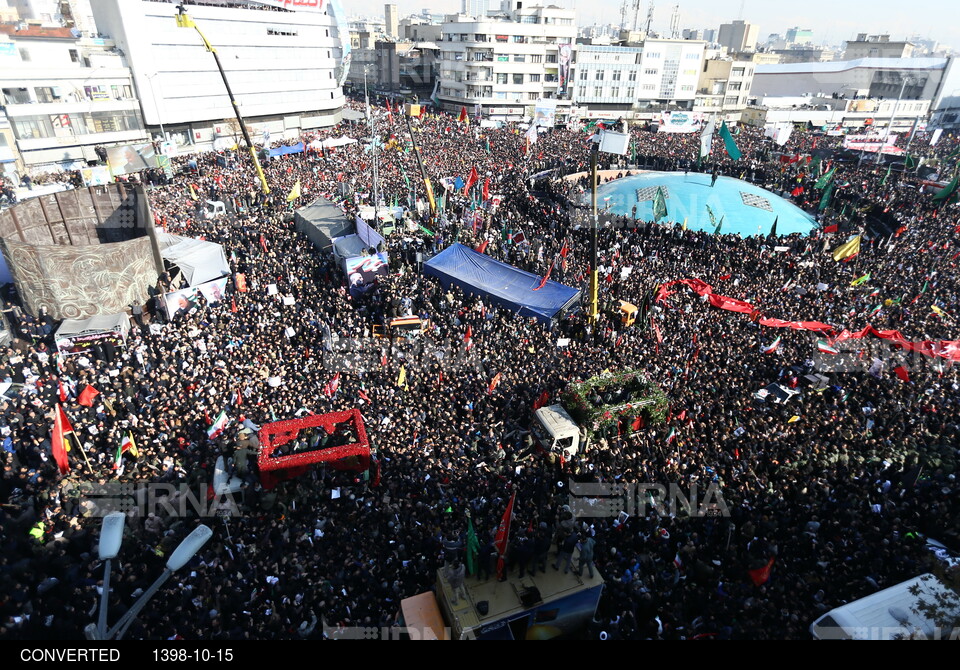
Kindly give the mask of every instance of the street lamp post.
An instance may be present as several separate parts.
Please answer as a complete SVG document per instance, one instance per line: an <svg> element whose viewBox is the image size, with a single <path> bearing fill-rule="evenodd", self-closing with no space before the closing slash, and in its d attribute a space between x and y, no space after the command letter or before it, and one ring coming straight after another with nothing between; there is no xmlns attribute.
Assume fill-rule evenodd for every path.
<svg viewBox="0 0 960 670"><path fill-rule="evenodd" d="M144 75L148 81L150 86L151 96L153 100L153 103L158 120L159 127L164 141L167 141L167 137L163 126L162 119L160 114L154 87L152 83L154 77L158 76L160 72L153 72Z"/></svg>
<svg viewBox="0 0 960 670"><path fill-rule="evenodd" d="M903 82L897 99L893 106L884 136L883 141L877 151L877 155L876 164L879 165L882 160L882 149L886 144L889 137L891 128L893 123L907 83L913 81L912 77L907 76L903 78Z"/></svg>
<svg viewBox="0 0 960 670"><path fill-rule="evenodd" d="M102 638L106 632L111 570L111 559L115 558L120 548L125 522L125 515L121 512L114 512L103 518L98 550L99 558L105 562L103 584L97 628L100 637Z"/></svg>
<svg viewBox="0 0 960 670"><path fill-rule="evenodd" d="M106 631L106 596L109 584L109 560L107 560L107 570L104 582L104 596L101 601L101 607L98 625L90 624L84 628L84 632L88 639L105 640L122 639L129 627L153 596L174 572L184 566L203 546L212 536L212 530L205 525L200 525L185 538L170 556L163 572L139 598L135 604L119 619L113 627ZM113 558L119 550L122 535L124 514L118 512L110 515L104 520L101 534L100 553L101 558Z"/></svg>

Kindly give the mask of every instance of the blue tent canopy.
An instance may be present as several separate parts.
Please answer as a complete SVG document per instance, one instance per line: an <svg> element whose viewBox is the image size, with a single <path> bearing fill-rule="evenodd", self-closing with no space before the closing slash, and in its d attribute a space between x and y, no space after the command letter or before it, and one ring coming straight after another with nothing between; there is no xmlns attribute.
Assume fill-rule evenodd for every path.
<svg viewBox="0 0 960 670"><path fill-rule="evenodd" d="M454 244L425 263L423 270L424 274L437 277L445 288L452 284L462 288L466 293L486 297L494 304L516 311L522 316L532 317L549 324L561 313L570 309L580 301L581 291L550 280L539 290L534 291L543 278L479 253L461 244Z"/></svg>

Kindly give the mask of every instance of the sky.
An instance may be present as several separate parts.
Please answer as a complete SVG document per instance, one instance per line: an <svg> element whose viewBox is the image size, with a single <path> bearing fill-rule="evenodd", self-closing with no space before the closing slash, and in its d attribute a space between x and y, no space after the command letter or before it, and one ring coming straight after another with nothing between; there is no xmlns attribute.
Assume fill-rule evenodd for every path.
<svg viewBox="0 0 960 670"><path fill-rule="evenodd" d="M722 23L739 18L759 25L761 43L771 33L783 34L790 27L811 28L814 32L814 43L833 45L855 37L858 32L873 34L890 34L892 40L903 39L915 33L931 38L960 51L960 8L955 0L929 0L908 2L904 0L877 0L854 2L847 0L805 0L788 3L765 0L658 0L654 11L653 30L668 30L673 7L680 4L680 28L716 28ZM577 9L578 25L620 22L620 0L529 0L533 4L550 4ZM401 17L416 13L429 6L434 12L454 13L460 10L460 0L395 0ZM377 0L342 0L347 13L382 17L384 3ZM650 0L641 0L641 14L644 23ZM499 5L499 0L491 0L491 4Z"/></svg>

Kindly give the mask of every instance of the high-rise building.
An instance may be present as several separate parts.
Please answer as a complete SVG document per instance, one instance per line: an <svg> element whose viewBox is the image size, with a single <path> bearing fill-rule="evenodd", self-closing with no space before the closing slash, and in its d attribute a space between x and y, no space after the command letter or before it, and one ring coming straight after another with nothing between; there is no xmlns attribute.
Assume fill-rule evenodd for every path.
<svg viewBox="0 0 960 670"><path fill-rule="evenodd" d="M385 4L384 16L385 18L385 32L388 37L395 39L399 37L399 21L398 8L396 4Z"/></svg>
<svg viewBox="0 0 960 670"><path fill-rule="evenodd" d="M890 41L890 34L876 35L868 35L864 33L859 33L856 40L851 40L847 42L843 60L855 60L865 58L909 58L913 56L914 46L908 41Z"/></svg>
<svg viewBox="0 0 960 670"><path fill-rule="evenodd" d="M487 16L489 11L489 0L461 0L461 13L470 16L479 18Z"/></svg>
<svg viewBox="0 0 960 670"><path fill-rule="evenodd" d="M813 32L809 29L801 29L797 27L786 30L785 41L789 44L811 44L813 37Z"/></svg>
<svg viewBox="0 0 960 670"><path fill-rule="evenodd" d="M736 52L755 51L759 33L759 26L740 20L735 20L731 23L720 25L717 41L723 46L727 47L729 51Z"/></svg>
<svg viewBox="0 0 960 670"><path fill-rule="evenodd" d="M575 12L553 6L525 6L521 0L510 0L502 5L506 18L480 18L462 15L451 16L443 25L443 40L440 44L439 81L438 96L444 109L455 113L465 106L472 114L479 110L486 115L501 119L518 120L526 117L536 101L541 98L558 100L558 116L563 114L562 108L569 105L565 91L569 90L573 48L576 40Z"/></svg>

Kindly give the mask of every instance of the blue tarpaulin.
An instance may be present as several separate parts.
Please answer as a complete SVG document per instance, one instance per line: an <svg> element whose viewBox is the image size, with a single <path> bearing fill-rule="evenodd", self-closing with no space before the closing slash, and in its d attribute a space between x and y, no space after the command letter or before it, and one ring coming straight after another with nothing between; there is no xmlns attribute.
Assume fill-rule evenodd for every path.
<svg viewBox="0 0 960 670"><path fill-rule="evenodd" d="M550 324L559 313L569 309L579 301L582 291L548 280L540 290L535 290L541 283L542 277L519 269L479 253L461 244L454 244L424 264L424 274L437 277L445 288L452 284L460 287L468 294L483 296L495 304L517 311L522 316L533 317Z"/></svg>
<svg viewBox="0 0 960 670"><path fill-rule="evenodd" d="M305 147L304 142L300 142L295 145L289 146L282 146L270 149L269 152L270 157L283 156L283 155L300 153L304 151Z"/></svg>

